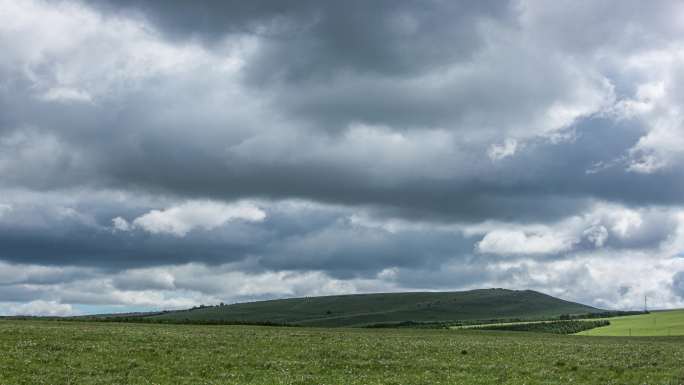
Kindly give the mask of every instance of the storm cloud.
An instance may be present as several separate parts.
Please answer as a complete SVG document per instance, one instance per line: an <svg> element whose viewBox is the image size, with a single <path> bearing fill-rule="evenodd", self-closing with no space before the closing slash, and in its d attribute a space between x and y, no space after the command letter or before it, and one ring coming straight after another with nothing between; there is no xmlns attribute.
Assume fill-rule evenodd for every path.
<svg viewBox="0 0 684 385"><path fill-rule="evenodd" d="M33 312L51 314L118 309L146 309L189 306L204 302L352 292L461 289L487 286L536 289L609 309L637 307L646 294L655 307L684 306L679 283L684 265L684 133L681 106L684 101L684 46L680 4L668 1L583 3L526 1L269 1L31 0L0 0L0 279L0 313ZM631 266L641 266L647 272L634 277Z"/></svg>

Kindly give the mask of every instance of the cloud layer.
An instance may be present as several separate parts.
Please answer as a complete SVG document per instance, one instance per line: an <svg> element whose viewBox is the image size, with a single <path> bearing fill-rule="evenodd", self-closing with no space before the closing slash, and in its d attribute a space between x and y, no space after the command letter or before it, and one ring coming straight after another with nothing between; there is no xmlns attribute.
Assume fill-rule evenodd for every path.
<svg viewBox="0 0 684 385"><path fill-rule="evenodd" d="M536 289L601 307L624 308L639 306L647 294L655 306L684 306L680 288L684 239L683 81L682 5L671 2L608 2L592 4L522 0L506 2L354 1L239 2L118 0L0 1L0 259L7 274L0 275L0 312L55 314L109 309L181 307L204 302L380 290L443 290L493 286Z"/></svg>

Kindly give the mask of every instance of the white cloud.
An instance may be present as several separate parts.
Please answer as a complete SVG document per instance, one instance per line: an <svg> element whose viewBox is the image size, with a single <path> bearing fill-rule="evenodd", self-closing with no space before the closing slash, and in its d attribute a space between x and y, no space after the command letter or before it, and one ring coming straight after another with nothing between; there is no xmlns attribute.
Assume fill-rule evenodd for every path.
<svg viewBox="0 0 684 385"><path fill-rule="evenodd" d="M679 256L675 258L684 259L684 211L680 210L673 215L675 219L673 233L669 236L667 240L662 246L663 253L672 256Z"/></svg>
<svg viewBox="0 0 684 385"><path fill-rule="evenodd" d="M473 170L458 170L453 167L454 163L466 162L462 154L457 148L451 135L447 130L437 129L427 129L399 131L388 126L353 123L348 125L346 131L334 141L324 140L308 132L298 132L296 128L286 127L287 130L294 130L296 134L269 133L265 135L257 135L230 147L228 151L230 155L264 164L283 163L293 165L316 164L330 164L346 167L353 165L355 169L367 174L377 183L394 180L399 176L413 176L419 174L435 179L446 178L460 172L473 172ZM291 151L295 147L307 149L303 151Z"/></svg>
<svg viewBox="0 0 684 385"><path fill-rule="evenodd" d="M501 144L492 144L489 148L487 153L489 157L492 161L496 161L507 157L512 156L516 153L518 142L514 139L507 139Z"/></svg>
<svg viewBox="0 0 684 385"><path fill-rule="evenodd" d="M131 225L124 218L120 217L116 217L112 219L112 224L114 229L120 231L130 231L131 229Z"/></svg>
<svg viewBox="0 0 684 385"><path fill-rule="evenodd" d="M594 225L584 231L583 235L598 248L602 247L605 243L609 235L608 230L605 226L599 225Z"/></svg>
<svg viewBox="0 0 684 385"><path fill-rule="evenodd" d="M663 81L656 81L638 85L634 98L630 99L623 99L616 103L611 112L617 119L627 119L646 114L652 112L656 107L656 103L664 97L665 97L665 86Z"/></svg>
<svg viewBox="0 0 684 385"><path fill-rule="evenodd" d="M153 210L133 220L132 225L154 234L164 233L182 237L192 230L197 228L209 230L219 227L229 221L240 220L258 222L266 219L266 213L254 204L249 202L241 202L228 204L212 201L190 201L180 205L161 210Z"/></svg>
<svg viewBox="0 0 684 385"><path fill-rule="evenodd" d="M546 231L534 232L516 230L499 229L487 232L480 242L477 243L476 248L478 252L504 255L527 254L545 254L562 252L571 249L573 245L578 240L563 234Z"/></svg>
<svg viewBox="0 0 684 385"><path fill-rule="evenodd" d="M612 218L614 222L612 229L617 235L624 238L629 236L638 230L641 226L643 222L639 213L632 210L625 210L620 211L617 215Z"/></svg>
<svg viewBox="0 0 684 385"><path fill-rule="evenodd" d="M5 214L10 212L12 209L12 205L8 204L0 203L0 217L1 217Z"/></svg>
<svg viewBox="0 0 684 385"><path fill-rule="evenodd" d="M201 304L216 304L220 302L232 302L277 297L289 297L344 294L363 292L396 291L394 284L378 279L335 279L322 272L270 271L251 273L240 271L240 265L230 264L209 266L198 263L131 269L113 273L88 269L77 269L78 279L61 282L46 278L46 274L52 274L57 269L34 265L22 265L0 264L0 269L9 271L4 282L0 274L2 289L39 298L31 302L22 304L0 302L0 315L75 315L74 305L130 306L154 309L167 309L186 308ZM18 273L22 275L21 279L9 277Z"/></svg>
<svg viewBox="0 0 684 385"><path fill-rule="evenodd" d="M113 285L120 290L129 291L158 290L173 290L176 288L175 283L175 276L168 269L162 268L146 268L144 269L134 269L128 270L116 275L112 280Z"/></svg>
<svg viewBox="0 0 684 385"><path fill-rule="evenodd" d="M7 315L19 315L42 316L67 316L76 315L77 313L70 304L64 304L53 301L36 300L20 304L12 304L4 305L0 304L0 309L5 309L4 312Z"/></svg>
<svg viewBox="0 0 684 385"><path fill-rule="evenodd" d="M650 305L655 308L678 308L684 306L684 298L678 297L672 286L672 274L684 267L684 259L671 259L663 255L649 252L599 251L594 250L587 253L576 254L571 258L560 260L544 261L528 259L506 265L502 264L494 265L492 269L499 272L500 279L490 284L502 284L506 287L537 290L564 298L607 309L636 310L642 309L644 296L648 296ZM515 273L505 275L507 269Z"/></svg>
<svg viewBox="0 0 684 385"><path fill-rule="evenodd" d="M46 91L41 97L43 99L48 101L67 102L92 102L92 96L87 92L80 90L72 88L64 87L53 87Z"/></svg>
<svg viewBox="0 0 684 385"><path fill-rule="evenodd" d="M601 113L611 108L615 101L614 87L608 79L601 75L589 71L581 72L574 70L567 76L575 81L569 93L565 98L555 102L546 110L544 115L539 119L541 130L540 135L549 138L553 143L573 138L573 134L564 131L581 118ZM567 65L572 66L571 60Z"/></svg>
<svg viewBox="0 0 684 385"><path fill-rule="evenodd" d="M618 205L608 204L596 204L593 209L586 215L586 220L595 223L594 227L602 223L602 227L606 227L610 230L612 234L622 239L626 239L636 235L640 230L644 222L642 215L639 211Z"/></svg>
<svg viewBox="0 0 684 385"><path fill-rule="evenodd" d="M673 232L677 222L676 216L677 210L671 210L655 208L632 209L621 205L598 201L584 212L551 224L533 224L529 225L514 223L491 222L462 226L461 231L468 236L483 235L482 239L476 246L477 252L504 255L545 254L574 251L584 238L599 249L611 242L613 247L656 247L667 238L669 230Z"/></svg>
<svg viewBox="0 0 684 385"><path fill-rule="evenodd" d="M628 152L627 171L648 174L681 164L684 160L684 115L681 107L684 102L684 88L681 84L684 77L684 46L679 42L668 45L663 49L648 50L636 53L623 60L626 69L638 73L643 80L636 85L634 95L615 104L612 113L619 119L636 119L644 124L646 132Z"/></svg>
<svg viewBox="0 0 684 385"><path fill-rule="evenodd" d="M56 280L45 275L59 273L56 269L35 265L1 265L2 270L24 274L23 280L9 279L3 285L3 290L18 295L29 295L35 299L25 304L0 303L0 314L66 315L75 314L74 305L95 305L139 307L154 309L186 308L200 304L211 304L269 298L415 290L429 288L447 290L489 287L502 287L538 290L567 299L608 308L630 309L641 306L644 294L649 296L649 303L656 307L682 307L684 302L672 284L673 272L684 271L684 259L671 259L664 253L601 250L577 254L562 260L541 260L532 258L508 259L469 267L471 273L482 275L467 286L454 280L452 275L464 272L463 261L448 262L438 270L416 272L410 268L385 268L374 276L363 278L339 279L318 271L265 271L250 273L242 271L240 264L208 265L193 263L180 265L130 269L116 273L87 269L77 269L74 280ZM431 286L433 277L445 276L452 276L444 286ZM420 274L423 278L405 283L406 276Z"/></svg>
<svg viewBox="0 0 684 385"><path fill-rule="evenodd" d="M0 69L11 69L25 75L31 82L36 97L46 101L96 103L100 97L138 87L141 79L196 69L198 65L209 65L225 75L233 73L241 67L240 53L223 51L215 57L198 43L174 44L166 41L143 18L107 16L78 2L61 2L53 4L48 2L33 0L18 1L0 0L0 36L12 36L12 39L3 39L3 55L0 59Z"/></svg>

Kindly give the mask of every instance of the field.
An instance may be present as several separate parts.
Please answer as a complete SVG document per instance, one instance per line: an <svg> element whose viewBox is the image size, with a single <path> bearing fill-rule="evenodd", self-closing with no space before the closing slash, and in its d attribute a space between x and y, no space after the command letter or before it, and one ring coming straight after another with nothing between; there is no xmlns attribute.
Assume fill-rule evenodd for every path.
<svg viewBox="0 0 684 385"><path fill-rule="evenodd" d="M593 384L684 384L684 337L613 338L551 335L495 331L388 329L336 329L289 327L174 325L118 323L0 320L0 384L338 384Z"/></svg>
<svg viewBox="0 0 684 385"><path fill-rule="evenodd" d="M425 322L435 322L495 319L533 319L556 318L562 314L574 314L596 312L601 310L592 307L567 301L541 293L529 290L483 289L459 292L422 292L388 293L332 296L285 299L196 308L191 310L170 312L162 315L151 315L150 319L173 321L224 321L285 323L306 326L345 327L410 321Z"/></svg>
<svg viewBox="0 0 684 385"><path fill-rule="evenodd" d="M684 336L684 310L675 310L673 311L662 311L652 312L648 314L629 316L610 318L610 326L589 330L579 333L583 335L604 336Z"/></svg>

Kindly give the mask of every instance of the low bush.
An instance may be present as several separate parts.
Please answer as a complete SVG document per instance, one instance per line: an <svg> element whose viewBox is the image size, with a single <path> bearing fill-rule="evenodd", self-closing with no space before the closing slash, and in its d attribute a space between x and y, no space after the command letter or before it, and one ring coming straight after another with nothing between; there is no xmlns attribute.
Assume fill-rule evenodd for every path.
<svg viewBox="0 0 684 385"><path fill-rule="evenodd" d="M490 325L475 327L476 329L485 330L496 330L515 331L534 332L560 334L572 334L598 327L606 326L610 325L610 322L606 320L584 321L574 320L569 320L567 321L556 321L544 322L526 323L512 324Z"/></svg>

